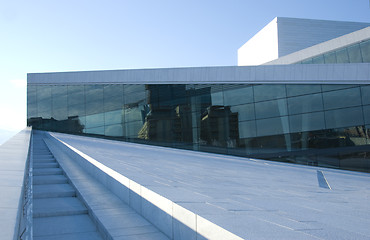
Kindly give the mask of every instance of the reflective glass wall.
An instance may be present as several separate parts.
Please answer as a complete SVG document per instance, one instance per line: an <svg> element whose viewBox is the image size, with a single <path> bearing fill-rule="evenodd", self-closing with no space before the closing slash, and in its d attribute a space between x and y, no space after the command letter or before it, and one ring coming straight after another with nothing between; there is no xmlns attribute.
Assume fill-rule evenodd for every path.
<svg viewBox="0 0 370 240"><path fill-rule="evenodd" d="M306 59L299 63L306 64L324 64L347 63L370 63L370 39L362 42L338 49L334 51L328 52L324 54L316 56L312 58Z"/></svg>
<svg viewBox="0 0 370 240"><path fill-rule="evenodd" d="M245 156L304 164L356 170L370 172L370 85L239 85L235 84L193 85L164 84L160 85L141 85L100 84L92 85L28 85L28 124L36 129L111 138L120 140L203 151Z"/></svg>

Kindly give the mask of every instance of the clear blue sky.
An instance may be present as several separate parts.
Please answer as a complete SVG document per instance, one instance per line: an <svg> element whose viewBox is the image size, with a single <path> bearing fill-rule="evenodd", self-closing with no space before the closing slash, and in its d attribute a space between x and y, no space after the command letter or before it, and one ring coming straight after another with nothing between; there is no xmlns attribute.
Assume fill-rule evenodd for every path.
<svg viewBox="0 0 370 240"><path fill-rule="evenodd" d="M369 0L231 0L227 1L211 0L130 0L109 0L105 1L89 0L67 0L61 1L41 0L0 0L0 107L1 113L0 128L14 131L23 129L26 124L26 90L25 85L27 72L38 72L84 70L142 68L202 66L237 65L237 49L276 16L348 21L370 22L370 11Z"/></svg>

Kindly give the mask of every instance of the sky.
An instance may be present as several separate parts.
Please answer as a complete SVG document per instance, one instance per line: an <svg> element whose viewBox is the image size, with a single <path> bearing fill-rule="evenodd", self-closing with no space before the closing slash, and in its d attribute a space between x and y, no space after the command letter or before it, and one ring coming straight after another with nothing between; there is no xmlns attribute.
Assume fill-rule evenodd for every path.
<svg viewBox="0 0 370 240"><path fill-rule="evenodd" d="M359 22L370 22L370 0L223 0L129 0L66 0L62 1L44 0L0 0L0 142L26 127L26 85L27 73L40 72L52 72L115 69L180 67L215 66L228 66L237 65L237 49L241 46L275 17L289 17Z"/></svg>

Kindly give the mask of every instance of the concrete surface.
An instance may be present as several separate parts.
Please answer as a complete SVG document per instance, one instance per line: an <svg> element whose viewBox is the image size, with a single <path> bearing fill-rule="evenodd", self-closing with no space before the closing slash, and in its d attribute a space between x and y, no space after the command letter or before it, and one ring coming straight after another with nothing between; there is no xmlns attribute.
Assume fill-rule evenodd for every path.
<svg viewBox="0 0 370 240"><path fill-rule="evenodd" d="M259 160L151 146L54 133L53 136L81 152L121 176L121 184L136 183L138 187L132 186L131 190L141 196L147 195L159 204L154 207L142 200L135 210L141 212L147 219L151 217L166 219L166 215L159 216L157 213L169 211L167 202L172 202L180 207L177 211L171 210L171 214L181 213L182 221L187 215L188 229L184 232L191 233L190 229L196 227L198 232L197 238L201 239L202 234L211 234L214 239L223 239L217 233L216 225L246 239L370 239L370 203L370 174L340 170L320 168ZM331 189L320 187L316 170L321 170ZM110 179L103 175L95 176L107 184L111 184ZM130 194L128 201L135 199L135 195ZM195 239L193 235L188 239Z"/></svg>

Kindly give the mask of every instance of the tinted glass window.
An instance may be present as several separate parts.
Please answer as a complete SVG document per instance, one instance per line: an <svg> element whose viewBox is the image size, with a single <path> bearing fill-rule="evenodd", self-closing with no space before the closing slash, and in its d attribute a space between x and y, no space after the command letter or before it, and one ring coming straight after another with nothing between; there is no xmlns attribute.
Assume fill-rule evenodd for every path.
<svg viewBox="0 0 370 240"><path fill-rule="evenodd" d="M365 104L363 105L370 104L370 85L366 86L362 86L361 89L362 99L362 103Z"/></svg>
<svg viewBox="0 0 370 240"><path fill-rule="evenodd" d="M308 94L313 93L321 92L321 85L315 84L317 85L301 84L290 84L286 85L287 92L287 96L296 96Z"/></svg>
<svg viewBox="0 0 370 240"><path fill-rule="evenodd" d="M283 98L286 96L286 92L285 85L258 85L253 87L254 89L254 98L256 102L262 101L275 99L279 98Z"/></svg>
<svg viewBox="0 0 370 240"><path fill-rule="evenodd" d="M323 110L322 96L319 92L319 94L314 94L296 97L288 98L288 104L289 114L295 114L319 111Z"/></svg>
<svg viewBox="0 0 370 240"><path fill-rule="evenodd" d="M342 49L337 51L336 52L337 63L349 63L349 58L347 48Z"/></svg>
<svg viewBox="0 0 370 240"><path fill-rule="evenodd" d="M362 62L362 58L359 44L355 44L355 45L348 47L348 51L349 59L350 63L358 63Z"/></svg>
<svg viewBox="0 0 370 240"><path fill-rule="evenodd" d="M257 131L257 135L260 136L275 135L279 134L288 133L289 131L289 126L288 117L279 117L277 118L273 118L258 120L256 121Z"/></svg>
<svg viewBox="0 0 370 240"><path fill-rule="evenodd" d="M364 106L363 108L364 114L365 124L370 124L370 106Z"/></svg>
<svg viewBox="0 0 370 240"><path fill-rule="evenodd" d="M256 103L255 105L256 119L265 118L288 115L287 114L287 108L286 99L279 99L277 100L269 101Z"/></svg>
<svg viewBox="0 0 370 240"><path fill-rule="evenodd" d="M99 127L95 128L85 129L84 132L88 134L93 134L104 135L104 127Z"/></svg>
<svg viewBox="0 0 370 240"><path fill-rule="evenodd" d="M323 93L324 105L325 109L331 109L348 107L361 105L361 100L360 89L358 88L352 88L348 89L340 90L328 92Z"/></svg>
<svg viewBox="0 0 370 240"><path fill-rule="evenodd" d="M224 101L225 106L232 106L242 104L249 103L253 102L253 88L251 87L238 87L240 88L230 90L226 90L224 93Z"/></svg>
<svg viewBox="0 0 370 240"><path fill-rule="evenodd" d="M122 124L115 124L113 125L109 125L105 126L105 135L108 136L114 136L116 137L123 136L123 131Z"/></svg>
<svg viewBox="0 0 370 240"><path fill-rule="evenodd" d="M334 63L338 62L336 60L336 56L335 52L331 52L331 53L324 54L324 60L326 64Z"/></svg>
<svg viewBox="0 0 370 240"><path fill-rule="evenodd" d="M360 44L360 46L363 59L363 62L370 62L370 40L363 42Z"/></svg>
<svg viewBox="0 0 370 240"><path fill-rule="evenodd" d="M241 121L251 120L255 119L255 115L254 104L252 103L253 104L248 104L233 106L230 108L232 113L238 113L238 120Z"/></svg>
<svg viewBox="0 0 370 240"><path fill-rule="evenodd" d="M312 59L312 63L315 64L323 64L324 62L324 58L321 54L320 56L318 56Z"/></svg>
<svg viewBox="0 0 370 240"><path fill-rule="evenodd" d="M78 104L76 105L72 105L68 106L68 116L85 116L85 108L84 104Z"/></svg>
<svg viewBox="0 0 370 240"><path fill-rule="evenodd" d="M123 119L121 118L123 118L122 114L122 110L119 110L115 111L105 112L105 125L110 125L120 123L122 123Z"/></svg>
<svg viewBox="0 0 370 240"><path fill-rule="evenodd" d="M348 108L336 110L328 111L325 112L326 128L337 128L355 126L363 125L363 117L362 108L360 107L357 107L353 108Z"/></svg>
<svg viewBox="0 0 370 240"><path fill-rule="evenodd" d="M254 137L256 136L256 122L254 121L246 121L244 122L240 122L239 125L239 137L240 139Z"/></svg>
<svg viewBox="0 0 370 240"><path fill-rule="evenodd" d="M102 113L98 114L88 115L86 117L86 128L92 128L105 125L104 124L104 114Z"/></svg>
<svg viewBox="0 0 370 240"><path fill-rule="evenodd" d="M78 85L80 86L68 86L68 105L84 104L85 100L84 91L84 86L82 85Z"/></svg>
<svg viewBox="0 0 370 240"><path fill-rule="evenodd" d="M27 103L35 103L37 99L37 88L36 86L28 85L27 88Z"/></svg>
<svg viewBox="0 0 370 240"><path fill-rule="evenodd" d="M316 113L312 113L297 115L291 116L289 117L290 127L290 131L293 132L301 132L317 130L325 129L325 122L324 113L322 112L318 112Z"/></svg>

